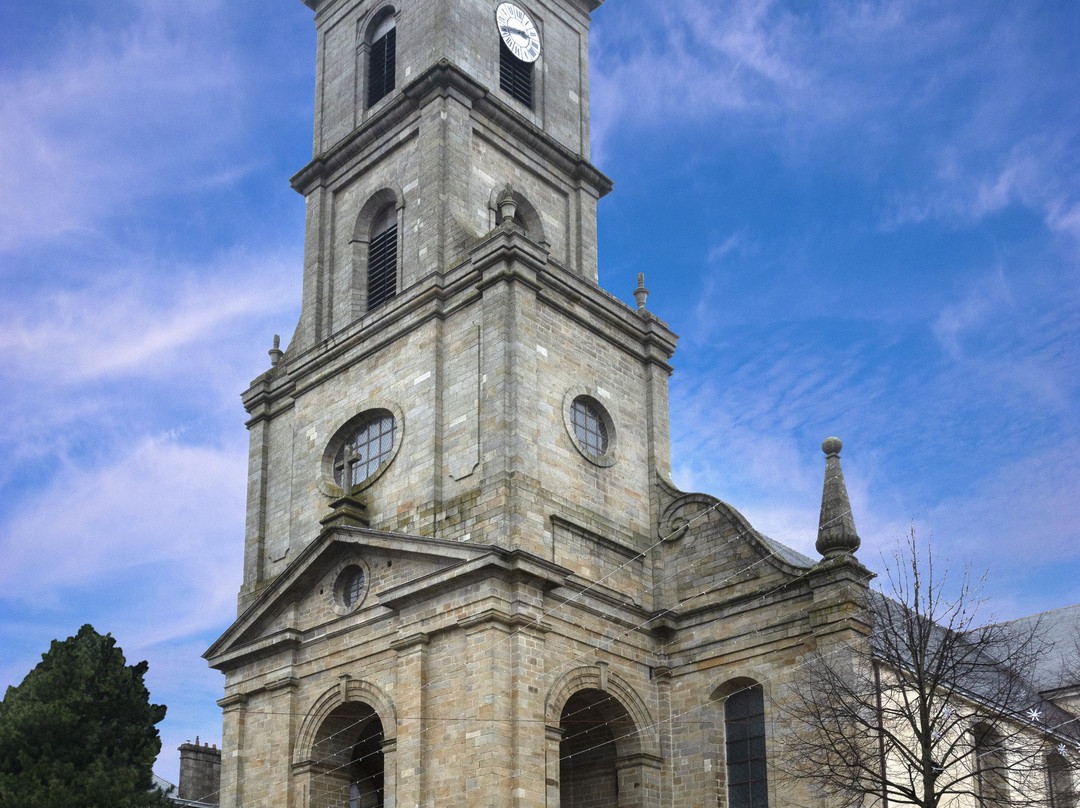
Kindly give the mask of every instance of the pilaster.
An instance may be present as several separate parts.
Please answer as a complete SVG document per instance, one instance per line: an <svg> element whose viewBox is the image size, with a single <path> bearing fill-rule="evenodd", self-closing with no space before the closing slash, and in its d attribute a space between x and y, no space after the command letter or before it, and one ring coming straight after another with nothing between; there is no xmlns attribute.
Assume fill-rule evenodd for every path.
<svg viewBox="0 0 1080 808"><path fill-rule="evenodd" d="M391 645L396 654L394 695L398 718L396 750L397 769L396 774L396 808L416 808L433 805L427 793L426 750L426 697L427 683L426 658L429 639L426 634L416 633L399 640Z"/></svg>

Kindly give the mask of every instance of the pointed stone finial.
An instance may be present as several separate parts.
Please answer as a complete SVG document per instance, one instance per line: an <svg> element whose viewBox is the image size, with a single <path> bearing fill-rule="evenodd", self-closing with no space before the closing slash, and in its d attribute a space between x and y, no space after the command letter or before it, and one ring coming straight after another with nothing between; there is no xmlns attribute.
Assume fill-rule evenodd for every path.
<svg viewBox="0 0 1080 808"><path fill-rule="evenodd" d="M513 187L510 183L507 183L497 198L496 202L499 212L500 224L505 225L509 223L513 224L517 209L517 200L514 198Z"/></svg>
<svg viewBox="0 0 1080 808"><path fill-rule="evenodd" d="M639 273L637 277L638 285L634 292L634 296L638 306L639 311L645 310L647 299L650 291L644 286L644 273Z"/></svg>
<svg viewBox="0 0 1080 808"><path fill-rule="evenodd" d="M842 443L839 438L829 437L822 444L822 450L826 456L826 468L820 515L816 550L826 558L854 554L862 542L856 532L848 496L841 467L839 454L842 448Z"/></svg>
<svg viewBox="0 0 1080 808"><path fill-rule="evenodd" d="M271 366L276 367L279 363L283 355L283 351L280 350L280 335L275 334L273 338L273 345L272 349L268 351L271 361Z"/></svg>

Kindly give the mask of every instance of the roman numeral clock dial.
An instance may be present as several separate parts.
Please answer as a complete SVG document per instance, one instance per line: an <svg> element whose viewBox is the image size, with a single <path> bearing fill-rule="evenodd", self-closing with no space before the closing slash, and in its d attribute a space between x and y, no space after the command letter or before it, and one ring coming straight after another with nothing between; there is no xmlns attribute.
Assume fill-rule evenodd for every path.
<svg viewBox="0 0 1080 808"><path fill-rule="evenodd" d="M527 13L514 3L505 2L498 5L496 12L497 25L502 39L508 48L519 60L530 63L536 61L540 55L541 45L540 36L534 23Z"/></svg>

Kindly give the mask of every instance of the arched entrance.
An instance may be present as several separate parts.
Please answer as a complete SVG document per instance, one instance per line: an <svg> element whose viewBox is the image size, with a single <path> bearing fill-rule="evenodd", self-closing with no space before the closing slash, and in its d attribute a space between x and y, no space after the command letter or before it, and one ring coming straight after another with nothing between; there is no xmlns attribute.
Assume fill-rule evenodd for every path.
<svg viewBox="0 0 1080 808"><path fill-rule="evenodd" d="M309 804L312 808L382 808L384 799L384 736L382 723L373 709L364 702L347 702L335 708L319 727L312 750Z"/></svg>
<svg viewBox="0 0 1080 808"><path fill-rule="evenodd" d="M637 746L633 721L621 703L609 694L597 689L585 689L577 692L568 699L562 711L560 722L562 737L560 744L560 808L609 808L636 804L641 792L641 778L634 776L636 766L628 766L628 750Z"/></svg>

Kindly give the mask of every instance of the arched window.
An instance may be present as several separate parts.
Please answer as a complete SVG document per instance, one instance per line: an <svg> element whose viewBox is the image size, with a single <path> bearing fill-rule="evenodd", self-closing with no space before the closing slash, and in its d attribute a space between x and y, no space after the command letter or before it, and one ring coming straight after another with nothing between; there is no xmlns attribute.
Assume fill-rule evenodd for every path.
<svg viewBox="0 0 1080 808"><path fill-rule="evenodd" d="M727 697L724 705L725 749L728 808L768 808L767 766L763 692L761 686L757 684L741 688Z"/></svg>
<svg viewBox="0 0 1080 808"><path fill-rule="evenodd" d="M1007 777L1008 760L1002 735L990 727L978 723L973 729L977 795L980 808L994 808L1009 805L1009 787Z"/></svg>
<svg viewBox="0 0 1080 808"><path fill-rule="evenodd" d="M398 241L397 212L394 205L387 205L373 219L368 250L367 283L367 310L370 311L395 296L397 291L397 253Z"/></svg>
<svg viewBox="0 0 1080 808"><path fill-rule="evenodd" d="M368 37L369 47L367 71L367 107L371 107L395 88L395 65L396 35L395 18L391 9L387 9L378 19L371 29Z"/></svg>
<svg viewBox="0 0 1080 808"><path fill-rule="evenodd" d="M1046 760L1048 784L1049 801L1051 808L1077 808L1077 797L1070 767L1068 761L1060 754L1055 752L1048 755Z"/></svg>

